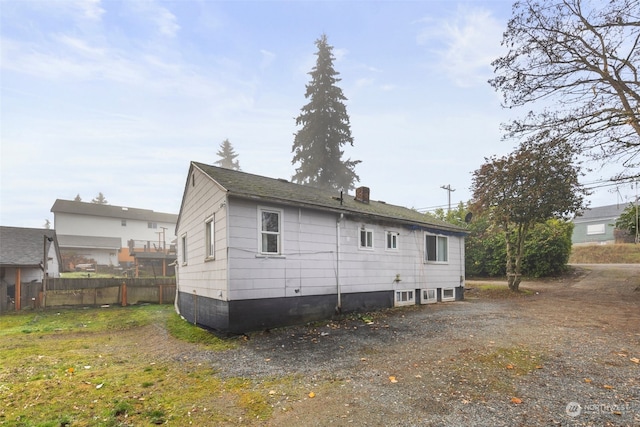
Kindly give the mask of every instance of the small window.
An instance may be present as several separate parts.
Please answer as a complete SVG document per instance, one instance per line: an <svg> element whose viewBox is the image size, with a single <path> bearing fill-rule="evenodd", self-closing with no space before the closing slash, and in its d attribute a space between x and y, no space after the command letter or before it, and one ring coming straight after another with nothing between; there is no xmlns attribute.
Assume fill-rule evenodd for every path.
<svg viewBox="0 0 640 427"><path fill-rule="evenodd" d="M126 227L127 225L127 221L126 219L122 219L121 222L121 226Z"/></svg>
<svg viewBox="0 0 640 427"><path fill-rule="evenodd" d="M214 217L210 217L212 218L207 219L205 223L205 230L206 258L211 259L215 258L215 226Z"/></svg>
<svg viewBox="0 0 640 427"><path fill-rule="evenodd" d="M591 225L587 225L587 235L593 235L604 234L606 233L605 224L593 224Z"/></svg>
<svg viewBox="0 0 640 427"><path fill-rule="evenodd" d="M396 291L395 305L397 306L410 305L415 304L415 295L413 290L403 290L399 291Z"/></svg>
<svg viewBox="0 0 640 427"><path fill-rule="evenodd" d="M183 265L187 265L187 236L185 233L181 238L181 250L182 248L181 255L181 261Z"/></svg>
<svg viewBox="0 0 640 427"><path fill-rule="evenodd" d="M444 288L442 289L442 293L441 300L444 301L454 301L455 299L455 289L453 288Z"/></svg>
<svg viewBox="0 0 640 427"><path fill-rule="evenodd" d="M281 212L276 210L261 209L259 210L260 222L260 252L264 254L281 254Z"/></svg>
<svg viewBox="0 0 640 427"><path fill-rule="evenodd" d="M362 249L373 249L373 230L369 229L361 228L360 230L360 234L359 247Z"/></svg>
<svg viewBox="0 0 640 427"><path fill-rule="evenodd" d="M398 248L398 240L399 234L400 233L387 231L386 234L386 249L391 250L397 250Z"/></svg>
<svg viewBox="0 0 640 427"><path fill-rule="evenodd" d="M151 229L157 229L157 223L152 222L148 222L148 228Z"/></svg>
<svg viewBox="0 0 640 427"><path fill-rule="evenodd" d="M436 303L437 301L437 294L436 289L422 289L422 294L421 303L424 304Z"/></svg>
<svg viewBox="0 0 640 427"><path fill-rule="evenodd" d="M448 238L445 236L429 235L425 235L425 244L426 242L425 253L426 251L425 257L426 261L433 262L448 262Z"/></svg>

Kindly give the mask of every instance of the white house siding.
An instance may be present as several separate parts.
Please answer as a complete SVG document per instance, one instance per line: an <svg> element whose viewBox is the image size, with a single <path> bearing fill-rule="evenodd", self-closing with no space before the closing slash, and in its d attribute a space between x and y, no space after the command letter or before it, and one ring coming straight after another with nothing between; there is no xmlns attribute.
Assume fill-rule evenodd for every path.
<svg viewBox="0 0 640 427"><path fill-rule="evenodd" d="M122 247L127 247L128 240L148 241L152 244L158 244L159 240L158 233L162 231L162 227L166 228L165 240L167 245L173 240L173 232L175 228L175 224L162 222L130 219L126 219L126 226L122 226L122 218L83 215L63 212L59 212L55 214L55 223L54 227L57 233L63 235L88 236L115 237L119 237L121 240ZM157 224L157 228L148 228L148 222L153 222Z"/></svg>
<svg viewBox="0 0 640 427"><path fill-rule="evenodd" d="M221 300L228 299L227 280L227 260L226 227L227 214L226 193L213 183L209 177L194 168L195 180L195 186L192 185L191 176L188 183L178 231L178 265L179 291L185 293ZM215 258L211 260L206 260L205 235L205 223L213 214L215 223ZM185 233L187 237L187 264L182 264L182 237Z"/></svg>
<svg viewBox="0 0 640 427"><path fill-rule="evenodd" d="M229 300L255 299L337 294L338 270L340 275L341 294L411 289L457 287L461 285L460 276L464 277L463 264L463 237L450 236L448 240L448 263L428 263L424 262L425 232L419 229L413 230L397 225L373 224L354 218L345 217L340 224L340 265L337 264L336 224L339 215L305 209L231 199L229 210L232 219L229 230L229 281ZM258 207L280 210L283 215L281 256L260 256L258 245ZM374 249L368 250L359 248L360 229L363 225L374 232ZM398 232L398 250L386 250L386 231Z"/></svg>
<svg viewBox="0 0 640 427"><path fill-rule="evenodd" d="M232 219L229 230L230 276L230 300L270 298L293 296L324 295L336 293L336 257L336 217L307 209L270 204L260 204L240 199L231 199L229 214ZM281 256L261 255L259 249L259 207L282 211Z"/></svg>

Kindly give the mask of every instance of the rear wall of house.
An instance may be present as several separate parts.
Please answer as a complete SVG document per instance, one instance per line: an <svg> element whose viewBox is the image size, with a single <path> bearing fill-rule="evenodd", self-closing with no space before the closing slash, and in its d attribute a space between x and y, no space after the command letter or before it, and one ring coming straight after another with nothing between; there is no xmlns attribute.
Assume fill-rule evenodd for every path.
<svg viewBox="0 0 640 427"><path fill-rule="evenodd" d="M357 218L345 217L340 221L340 262L338 263L337 225L338 215L272 204L258 204L254 202L234 199L229 208L230 221L229 234L229 300L236 300L337 294L338 274L342 293L351 294L398 290L412 290L426 288L459 287L464 276L464 238L455 236L448 237L448 261L440 263L425 263L425 231L417 229L413 230L399 225L367 222ZM283 213L281 255L260 255L259 245L259 208L275 209ZM373 231L373 248L364 249L359 247L361 228ZM396 233L398 240L398 249L386 249L386 232Z"/></svg>

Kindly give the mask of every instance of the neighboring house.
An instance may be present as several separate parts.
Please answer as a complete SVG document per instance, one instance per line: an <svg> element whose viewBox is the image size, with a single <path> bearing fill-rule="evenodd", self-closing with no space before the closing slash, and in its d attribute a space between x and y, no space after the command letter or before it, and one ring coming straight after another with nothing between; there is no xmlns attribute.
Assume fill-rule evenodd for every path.
<svg viewBox="0 0 640 427"><path fill-rule="evenodd" d="M573 220L574 226L572 237L572 244L602 244L615 243L614 228L615 230L615 223L627 206L627 204L612 205L590 208L586 209L580 216L576 216Z"/></svg>
<svg viewBox="0 0 640 427"><path fill-rule="evenodd" d="M178 216L174 214L155 212L151 210L57 199L51 209L54 214L54 226L59 236L62 250L65 255L73 253L80 254L86 258L95 260L98 264L116 266L122 263L135 264L135 253L158 253L162 260L170 251L172 241L176 238L173 234Z"/></svg>
<svg viewBox="0 0 640 427"><path fill-rule="evenodd" d="M192 162L189 169L176 229L178 240L177 282L178 290L177 310L189 321L225 332L238 333L329 318L335 312L364 311L396 306L464 299L464 246L465 230L409 209L369 199L369 188L358 187L355 197L291 183L285 180L269 178Z"/></svg>
<svg viewBox="0 0 640 427"><path fill-rule="evenodd" d="M60 252L56 232L49 229L42 229L11 227L0 226L0 314L11 308L18 310L24 307L31 306L35 301L39 301L39 294L42 290L43 277L52 278L59 277L61 262ZM46 254L46 263L42 264Z"/></svg>

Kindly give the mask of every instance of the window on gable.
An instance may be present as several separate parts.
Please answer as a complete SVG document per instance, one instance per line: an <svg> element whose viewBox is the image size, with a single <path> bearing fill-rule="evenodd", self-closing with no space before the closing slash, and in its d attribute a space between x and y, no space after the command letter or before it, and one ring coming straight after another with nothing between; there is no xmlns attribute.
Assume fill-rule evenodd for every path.
<svg viewBox="0 0 640 427"><path fill-rule="evenodd" d="M361 229L360 230L360 234L359 247L362 249L373 249L373 230L363 228Z"/></svg>
<svg viewBox="0 0 640 427"><path fill-rule="evenodd" d="M270 254L281 254L281 212L276 210L260 209L260 219L261 223L260 236L261 240L260 245L260 249L261 253Z"/></svg>
<svg viewBox="0 0 640 427"><path fill-rule="evenodd" d="M205 222L205 232L206 258L211 259L215 258L215 226L214 217L209 217Z"/></svg>
<svg viewBox="0 0 640 427"><path fill-rule="evenodd" d="M448 262L448 238L445 236L431 235L427 234L425 237L425 243L426 245L425 250L426 254L425 257L426 261L437 262Z"/></svg>
<svg viewBox="0 0 640 427"><path fill-rule="evenodd" d="M181 238L181 261L183 265L187 265L187 236L185 233Z"/></svg>
<svg viewBox="0 0 640 427"><path fill-rule="evenodd" d="M398 241L399 233L395 232L387 231L386 234L386 249L390 250L394 250L398 249Z"/></svg>
<svg viewBox="0 0 640 427"><path fill-rule="evenodd" d="M152 222L148 222L148 228L151 229L157 229L157 223Z"/></svg>
<svg viewBox="0 0 640 427"><path fill-rule="evenodd" d="M127 221L126 219L122 219L121 222L121 226L125 227L126 225L127 227Z"/></svg>

